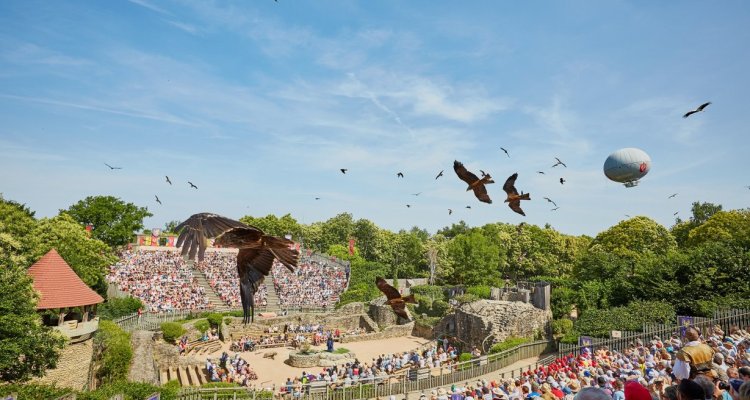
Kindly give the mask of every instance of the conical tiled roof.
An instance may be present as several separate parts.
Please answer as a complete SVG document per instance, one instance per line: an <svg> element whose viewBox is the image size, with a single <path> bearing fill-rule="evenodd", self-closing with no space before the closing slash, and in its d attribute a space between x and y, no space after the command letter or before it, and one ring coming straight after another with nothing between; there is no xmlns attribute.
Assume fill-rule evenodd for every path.
<svg viewBox="0 0 750 400"><path fill-rule="evenodd" d="M55 249L52 249L29 268L28 273L33 277L35 290L40 293L40 299L37 305L37 309L50 309L81 306L101 303L105 300L81 280Z"/></svg>

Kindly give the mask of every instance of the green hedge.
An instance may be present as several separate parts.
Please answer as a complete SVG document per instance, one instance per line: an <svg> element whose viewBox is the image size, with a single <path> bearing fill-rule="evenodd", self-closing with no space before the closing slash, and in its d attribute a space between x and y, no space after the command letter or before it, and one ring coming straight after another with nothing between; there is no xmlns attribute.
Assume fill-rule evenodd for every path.
<svg viewBox="0 0 750 400"><path fill-rule="evenodd" d="M176 400L178 397L179 387L179 383L175 384L176 381L171 381L162 387L158 387L147 383L130 382L124 381L116 382L104 385L92 392L82 392L77 395L77 400L108 400L113 396L119 394L125 394L125 400L142 400L154 392L160 392L160 400Z"/></svg>
<svg viewBox="0 0 750 400"><path fill-rule="evenodd" d="M410 292L416 295L420 295L431 299L432 300L436 300L440 299L443 300L447 300L443 287L434 285L417 285L410 288Z"/></svg>
<svg viewBox="0 0 750 400"><path fill-rule="evenodd" d="M609 337L612 330L642 331L644 324L660 324L673 323L676 319L676 313L673 305L667 302L657 301L634 301L624 307L618 307L606 309L589 309L575 322L574 329L578 334L596 337Z"/></svg>
<svg viewBox="0 0 750 400"><path fill-rule="evenodd" d="M493 345L490 349L490 354L497 353L513 348L531 341L529 338L515 337L511 336L502 342L497 343Z"/></svg>
<svg viewBox="0 0 750 400"><path fill-rule="evenodd" d="M205 320L198 320L200 321L196 321L193 325L201 334L202 335L210 329L209 321Z"/></svg>
<svg viewBox="0 0 750 400"><path fill-rule="evenodd" d="M212 327L216 327L217 328L221 325L223 316L221 315L223 314L215 313L211 313L206 317L208 322Z"/></svg>
<svg viewBox="0 0 750 400"><path fill-rule="evenodd" d="M125 379L128 373L133 353L130 344L130 334L124 331L117 325L110 321L104 320L99 323L99 329L94 337L95 357L99 366L96 375L100 382L107 383Z"/></svg>
<svg viewBox="0 0 750 400"><path fill-rule="evenodd" d="M135 313L139 309L144 307L143 303L138 299L130 296L125 298L110 298L105 303L98 306L97 309L97 315L103 319L114 319Z"/></svg>
<svg viewBox="0 0 750 400"><path fill-rule="evenodd" d="M176 322L165 322L161 324L161 329L163 334L164 340L170 343L175 344L177 339L185 334L185 330L181 324Z"/></svg>
<svg viewBox="0 0 750 400"><path fill-rule="evenodd" d="M55 399L66 394L73 392L73 390L68 388L60 388L52 385L33 383L29 383L27 384L18 384L0 385L0 396L6 396L10 394L16 393L19 400L34 399Z"/></svg>
<svg viewBox="0 0 750 400"><path fill-rule="evenodd" d="M557 319L552 322L551 326L553 334L558 335L565 335L572 332L574 324L573 321L567 318L560 318L562 319Z"/></svg>

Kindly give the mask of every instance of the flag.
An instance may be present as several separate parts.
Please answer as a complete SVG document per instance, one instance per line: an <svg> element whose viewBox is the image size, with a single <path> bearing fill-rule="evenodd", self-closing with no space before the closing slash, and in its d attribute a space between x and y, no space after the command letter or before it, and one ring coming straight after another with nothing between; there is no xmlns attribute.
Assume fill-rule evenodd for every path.
<svg viewBox="0 0 750 400"><path fill-rule="evenodd" d="M354 239L350 239L349 242L349 253L350 255L354 255L354 249L355 241Z"/></svg>
<svg viewBox="0 0 750 400"><path fill-rule="evenodd" d="M691 316L678 316L678 322L680 329L680 333L681 337L684 337L686 333L686 329L690 326L693 325L693 317Z"/></svg>

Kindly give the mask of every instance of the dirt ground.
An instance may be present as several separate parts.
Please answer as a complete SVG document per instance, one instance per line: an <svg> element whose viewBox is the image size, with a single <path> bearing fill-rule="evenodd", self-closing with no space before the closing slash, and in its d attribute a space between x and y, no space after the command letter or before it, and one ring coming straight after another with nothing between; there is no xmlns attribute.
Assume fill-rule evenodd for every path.
<svg viewBox="0 0 750 400"><path fill-rule="evenodd" d="M277 388L289 378L302 375L302 371L316 373L321 371L322 367L304 369L290 366L284 363L293 349L289 347L274 348L258 350L253 352L241 352L241 357L246 360L258 375L258 380L253 382L256 387L270 388L275 384ZM418 337L408 336L396 338L347 343L341 344L336 343L334 349L345 347L357 356L360 361L369 363L380 354L414 350L430 340ZM222 351L227 351L229 355L233 356L235 352L229 352L229 343L225 343L221 350L209 355L193 356L203 361L207 358L214 359L220 357ZM277 351L276 359L264 358L262 354ZM325 345L312 347L319 350L325 350Z"/></svg>

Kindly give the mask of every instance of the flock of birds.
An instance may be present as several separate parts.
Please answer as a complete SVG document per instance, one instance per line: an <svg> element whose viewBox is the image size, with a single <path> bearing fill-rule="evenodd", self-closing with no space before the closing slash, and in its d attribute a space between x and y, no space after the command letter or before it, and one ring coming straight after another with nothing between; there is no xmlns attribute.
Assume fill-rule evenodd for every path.
<svg viewBox="0 0 750 400"><path fill-rule="evenodd" d="M270 271L274 261L277 260L292 272L296 269L300 254L293 241L285 238L266 235L261 229L212 213L199 213L191 216L175 228L179 234L176 246L181 248L181 254L191 260L203 260L209 239L214 238L214 245L239 249L237 260L237 267L240 284L240 296L243 309L243 320L245 324L254 320L254 295ZM453 167L457 176L468 185L466 191L473 191L475 197L481 202L491 204L492 200L488 194L486 185L495 183L490 174L480 170L481 178L466 169L460 161L454 161ZM375 283L378 288L386 297L395 314L407 320L406 303L416 303L413 295L402 297L399 292L379 276ZM503 188L506 194L505 202L514 212L526 216L520 204L522 200L531 200L529 193L518 192L515 185L519 173L515 173L506 179ZM682 116L686 118L703 110L712 103L708 102ZM559 166L567 168L566 164L558 158L551 168ZM554 206L553 211L560 208L551 198L542 197ZM112 170L123 169L104 163ZM443 169L434 177L437 179L443 176ZM404 172L397 172L397 178L404 178ZM508 150L501 147L506 156L510 158ZM167 184L172 185L169 176L165 176ZM345 175L349 169L341 168L341 173ZM198 189L196 185L188 181L191 188ZM561 177L558 181L563 184L567 181ZM679 193L673 193L668 199L676 197ZM157 203L161 204L160 199L155 195ZM536 171L544 176L545 171ZM420 192L411 195L420 196ZM449 209L449 216L454 211Z"/></svg>

